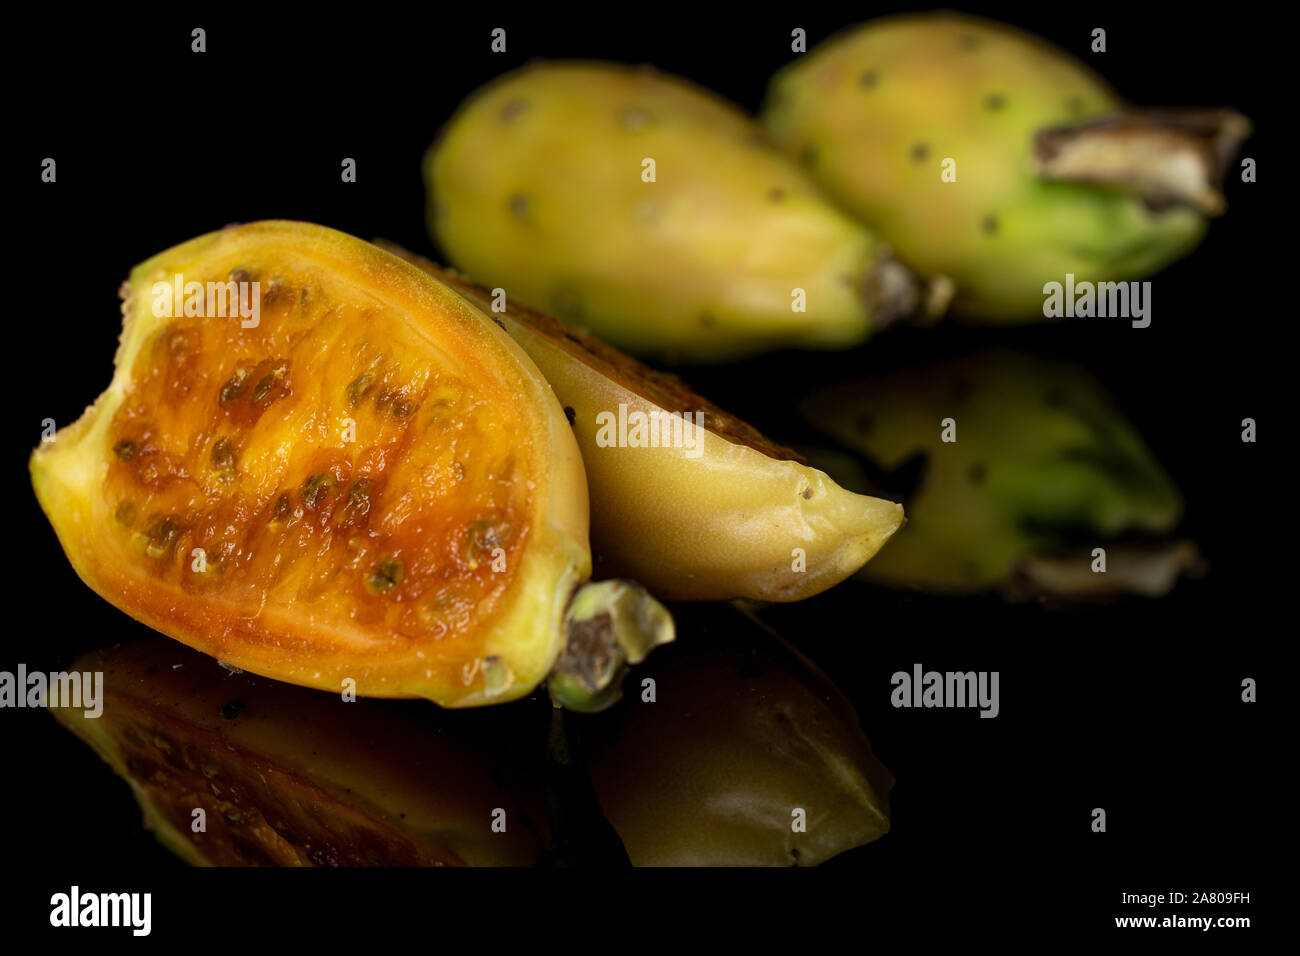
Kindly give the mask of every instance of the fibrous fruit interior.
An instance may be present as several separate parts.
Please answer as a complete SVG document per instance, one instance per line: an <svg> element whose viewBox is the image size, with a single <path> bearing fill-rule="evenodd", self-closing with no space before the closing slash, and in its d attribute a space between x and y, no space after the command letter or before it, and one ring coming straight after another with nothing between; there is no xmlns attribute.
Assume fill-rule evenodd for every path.
<svg viewBox="0 0 1300 956"><path fill-rule="evenodd" d="M201 237L137 266L125 288L125 324L112 384L87 413L32 456L36 492L74 565L89 585L128 613L174 637L254 673L337 691L351 677L360 696L426 696L448 706L486 703L526 694L546 674L558 650L562 609L574 584L588 573L585 478L564 416L536 368L508 338L443 286L366 243L317 226L263 222ZM247 318L219 300L228 281L261 306ZM178 284L199 283L195 298L172 295Z"/></svg>

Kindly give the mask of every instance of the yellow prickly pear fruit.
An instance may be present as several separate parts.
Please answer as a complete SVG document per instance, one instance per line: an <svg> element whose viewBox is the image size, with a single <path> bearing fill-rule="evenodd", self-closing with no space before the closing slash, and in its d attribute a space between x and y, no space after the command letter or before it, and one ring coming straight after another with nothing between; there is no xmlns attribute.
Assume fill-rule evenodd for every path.
<svg viewBox="0 0 1300 956"><path fill-rule="evenodd" d="M1231 110L1134 112L1089 68L1034 36L980 19L946 13L892 17L866 24L829 41L775 76L763 118L767 130L844 207L891 243L902 261L925 276L945 275L955 283L954 314L1009 322L1043 317L1044 284L1073 274L1078 281L1126 281L1146 276L1191 251L1206 231L1207 216L1222 212L1225 204L1216 184L1250 125Z"/></svg>
<svg viewBox="0 0 1300 956"><path fill-rule="evenodd" d="M783 346L841 347L860 342L874 328L915 308L918 293L909 275L869 231L829 204L801 170L769 145L755 122L732 105L683 80L623 65L581 62L535 64L497 80L472 96L453 118L425 159L431 231L454 264L488 286L502 287L513 298L585 328L628 351L706 362Z"/></svg>
<svg viewBox="0 0 1300 956"><path fill-rule="evenodd" d="M739 597L783 603L807 598L838 584L872 558L903 524L903 508L895 502L849 492L790 450L773 444L752 428L691 391L675 376L655 371L589 336L539 312L501 301L502 311L494 311L493 294L456 273L385 244L495 319L529 355L555 391L569 420L583 457L590 492L593 545L602 574L633 578L662 598L676 600L722 600ZM652 426L660 439L623 443L615 440L619 418Z"/></svg>

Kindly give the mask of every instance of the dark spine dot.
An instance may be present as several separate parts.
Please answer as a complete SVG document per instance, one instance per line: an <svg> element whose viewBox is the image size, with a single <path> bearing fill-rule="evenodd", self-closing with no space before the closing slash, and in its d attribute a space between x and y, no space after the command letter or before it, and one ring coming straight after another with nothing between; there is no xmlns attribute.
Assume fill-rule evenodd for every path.
<svg viewBox="0 0 1300 956"><path fill-rule="evenodd" d="M229 702L222 707L221 712L222 719L231 720L236 719L244 713L246 709L245 703L237 699Z"/></svg>
<svg viewBox="0 0 1300 956"><path fill-rule="evenodd" d="M785 190L779 187L775 187L770 190L768 197L771 202L781 202L786 196Z"/></svg>
<svg viewBox="0 0 1300 956"><path fill-rule="evenodd" d="M925 143L916 143L911 147L910 156L913 162L919 163L925 161L929 153L929 146Z"/></svg>
<svg viewBox="0 0 1300 956"><path fill-rule="evenodd" d="M998 228L998 222L995 216L991 215L986 215L981 221L980 227L983 232L988 235L996 234Z"/></svg>
<svg viewBox="0 0 1300 956"><path fill-rule="evenodd" d="M992 111L996 111L1002 109L1005 104L1005 97L998 93L993 93L986 97L985 102L985 107Z"/></svg>
<svg viewBox="0 0 1300 956"><path fill-rule="evenodd" d="M879 74L877 70L872 69L863 72L859 78L859 85L864 88L872 88L877 85L879 78Z"/></svg>
<svg viewBox="0 0 1300 956"><path fill-rule="evenodd" d="M646 129L653 121L653 117L645 108L631 107L622 111L620 115L620 123L627 129L634 131L640 131Z"/></svg>
<svg viewBox="0 0 1300 956"><path fill-rule="evenodd" d="M985 465L977 462L971 465L968 472L968 476L969 480L972 484L979 485L983 483L987 476L987 469Z"/></svg>
<svg viewBox="0 0 1300 956"><path fill-rule="evenodd" d="M529 202L526 196L519 194L513 194L509 201L509 206L512 214L517 218L522 218L526 217L529 211Z"/></svg>
<svg viewBox="0 0 1300 956"><path fill-rule="evenodd" d="M958 46L960 50L968 52L975 50L981 45L981 40L977 35L969 33L963 33L958 40Z"/></svg>
<svg viewBox="0 0 1300 956"><path fill-rule="evenodd" d="M804 147L800 154L800 158L803 165L811 168L816 164L818 157L817 149L814 145L810 144Z"/></svg>
<svg viewBox="0 0 1300 956"><path fill-rule="evenodd" d="M509 122L515 119L525 111L528 105L526 100L519 98L509 100L500 110L499 117L504 122Z"/></svg>
<svg viewBox="0 0 1300 956"><path fill-rule="evenodd" d="M1076 116L1082 113L1084 109L1084 103L1081 97L1075 96L1069 98L1066 103L1066 109L1071 115Z"/></svg>

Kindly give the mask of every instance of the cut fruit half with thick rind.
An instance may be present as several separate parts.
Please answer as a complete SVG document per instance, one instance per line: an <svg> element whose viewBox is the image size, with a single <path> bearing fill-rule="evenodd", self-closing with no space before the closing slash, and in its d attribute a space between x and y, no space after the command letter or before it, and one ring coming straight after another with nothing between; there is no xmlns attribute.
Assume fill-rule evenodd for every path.
<svg viewBox="0 0 1300 956"><path fill-rule="evenodd" d="M565 416L542 375L515 342L457 295L415 268L361 240L318 226L282 221L227 228L177 246L136 267L124 289L124 324L113 381L82 418L36 450L30 464L36 493L76 571L102 597L149 626L241 669L310 687L380 697L424 697L457 708L525 696L548 674L563 643L563 614L574 588L589 575L586 484L581 459ZM248 291L246 319L222 300L228 281Z"/></svg>
<svg viewBox="0 0 1300 956"><path fill-rule="evenodd" d="M901 504L850 492L793 452L764 438L758 431L690 390L676 377L650 368L580 330L508 300L505 311L493 311L493 293L455 272L382 242L383 247L404 256L499 321L537 364L565 407L584 458L591 496L592 537L602 574L631 577L665 600L726 600L738 597L782 603L804 599L838 584L872 559L904 522ZM660 441L657 447L631 447L608 441L615 430L600 427L619 418L621 408L629 418L680 426L683 440Z"/></svg>

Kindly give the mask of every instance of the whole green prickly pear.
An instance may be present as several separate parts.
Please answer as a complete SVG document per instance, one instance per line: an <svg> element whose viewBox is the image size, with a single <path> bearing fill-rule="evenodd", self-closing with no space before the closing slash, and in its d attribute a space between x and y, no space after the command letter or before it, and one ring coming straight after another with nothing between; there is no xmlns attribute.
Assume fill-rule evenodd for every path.
<svg viewBox="0 0 1300 956"><path fill-rule="evenodd" d="M991 352L895 372L878 379L828 387L804 402L801 411L810 422L869 463L852 476L854 461L808 455L843 484L859 491L880 484L905 499L909 520L860 575L869 580L893 586L954 593L993 590L1075 597L1127 591L1156 597L1172 587L1180 572L1196 566L1198 552L1192 543L1170 537L1182 514L1182 496L1128 421L1110 402L1100 385L1083 369L1008 352ZM1096 547L1105 548L1106 573L1096 571Z"/></svg>
<svg viewBox="0 0 1300 956"><path fill-rule="evenodd" d="M502 287L508 296L586 328L626 350L704 362L782 346L838 347L856 343L891 317L914 309L918 293L908 274L869 231L824 199L802 170L766 142L760 127L740 110L688 82L643 68L589 62L536 63L499 79L474 94L455 115L425 158L431 232L454 264L482 285Z"/></svg>
<svg viewBox="0 0 1300 956"><path fill-rule="evenodd" d="M775 141L801 161L828 193L892 244L900 260L925 276L945 275L955 283L954 314L1003 321L1043 319L1044 284L1073 274L1077 281L1126 281L1146 276L1192 250L1206 230L1206 215L1220 213L1225 203L1216 186L1250 123L1232 110L1135 113L1087 66L1035 37L1011 28L966 16L946 13L896 16L868 23L831 39L775 76L762 119Z"/></svg>

